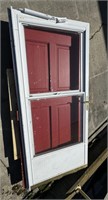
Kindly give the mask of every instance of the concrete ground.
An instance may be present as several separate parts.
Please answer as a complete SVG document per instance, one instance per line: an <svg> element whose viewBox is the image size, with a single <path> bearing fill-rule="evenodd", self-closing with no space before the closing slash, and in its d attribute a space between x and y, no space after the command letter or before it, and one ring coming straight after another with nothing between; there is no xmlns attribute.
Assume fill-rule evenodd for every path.
<svg viewBox="0 0 108 200"><path fill-rule="evenodd" d="M104 200L108 200L108 193L107 193L104 199Z"/></svg>

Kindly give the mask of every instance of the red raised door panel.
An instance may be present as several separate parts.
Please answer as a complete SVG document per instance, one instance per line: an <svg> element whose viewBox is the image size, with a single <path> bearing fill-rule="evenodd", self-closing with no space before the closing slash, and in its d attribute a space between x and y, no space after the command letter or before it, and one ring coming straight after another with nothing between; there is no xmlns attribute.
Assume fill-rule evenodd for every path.
<svg viewBox="0 0 108 200"><path fill-rule="evenodd" d="M48 73L49 75L48 68L48 44L36 42L31 42L27 41L26 45L27 57L28 69L29 85L30 89L30 93L44 92L48 92L49 90L49 78Z"/></svg>
<svg viewBox="0 0 108 200"><path fill-rule="evenodd" d="M57 66L56 64L57 68L57 90L60 91L65 90L69 90L70 86L70 54L69 47L61 46L57 46Z"/></svg>
<svg viewBox="0 0 108 200"><path fill-rule="evenodd" d="M37 153L47 150L51 147L50 140L50 107L46 106L47 107L41 107L35 102L31 102L32 112L33 129L34 137L35 152Z"/></svg>
<svg viewBox="0 0 108 200"><path fill-rule="evenodd" d="M69 98L67 98L67 101L66 99L65 104L62 104L62 100L61 98L61 102L60 104L56 104L56 106L53 106L52 109L52 116L51 114L52 118L52 145L53 149L55 147L61 146L59 145L65 144L71 141L71 114L70 110L71 102L69 104Z"/></svg>

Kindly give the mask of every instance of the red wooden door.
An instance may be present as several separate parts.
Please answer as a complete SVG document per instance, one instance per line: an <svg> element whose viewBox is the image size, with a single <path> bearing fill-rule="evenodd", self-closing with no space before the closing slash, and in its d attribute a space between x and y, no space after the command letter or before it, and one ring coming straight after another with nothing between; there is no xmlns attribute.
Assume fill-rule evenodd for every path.
<svg viewBox="0 0 108 200"><path fill-rule="evenodd" d="M65 91L70 89L70 56L71 36L67 36L62 34L53 33L25 28L26 49L27 53L28 74L30 93L39 93L48 92ZM71 109L72 97L63 97L59 98L50 99L35 101L31 101L32 118L35 150L36 154L37 153L45 151L49 149L55 148L65 144L71 141Z"/></svg>

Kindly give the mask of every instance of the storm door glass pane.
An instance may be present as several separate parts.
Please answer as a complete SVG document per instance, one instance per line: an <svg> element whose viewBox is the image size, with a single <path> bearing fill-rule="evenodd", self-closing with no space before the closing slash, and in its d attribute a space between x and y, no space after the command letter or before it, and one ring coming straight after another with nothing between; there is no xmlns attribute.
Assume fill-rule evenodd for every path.
<svg viewBox="0 0 108 200"><path fill-rule="evenodd" d="M82 127L83 121L83 116L82 97L68 96L70 97L64 97L48 99L37 100L31 101L32 120L33 126L33 132L35 149L35 153L38 153L47 151L53 149L61 148L61 147L81 142L83 138L83 125Z"/></svg>

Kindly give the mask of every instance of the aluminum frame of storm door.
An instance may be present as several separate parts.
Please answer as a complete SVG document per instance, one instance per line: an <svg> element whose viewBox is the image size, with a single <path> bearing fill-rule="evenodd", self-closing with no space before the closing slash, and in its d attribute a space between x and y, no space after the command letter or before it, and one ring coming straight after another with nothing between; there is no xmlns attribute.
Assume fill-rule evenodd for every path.
<svg viewBox="0 0 108 200"><path fill-rule="evenodd" d="M64 148L35 157L34 154L34 145L33 138L32 121L30 103L30 101L38 99L51 98L57 97L72 96L83 96L84 102L86 102L89 97L89 81L88 83L89 77L89 25L88 23L70 20L67 19L65 23L57 23L52 20L47 20L32 16L24 14L20 11L16 10L11 7L10 11L11 15L11 24L13 31L14 49L15 53L15 57L17 70L14 65L14 70L15 76L17 72L18 85L20 101L20 106L22 118L22 122L24 139L26 161L28 180L28 188L30 189L32 185L38 184L47 180L52 178L51 177L46 178L41 176L40 174L35 176L34 171L39 168L38 162L42 164L42 158L47 164L48 159L50 160L55 154L60 155L54 160L60 159L60 156L64 156L64 151L72 157L76 152L80 154L85 154L78 157L70 160L72 167L66 171L66 165L62 172L58 171L56 175L52 177L53 178L62 174L64 174L69 171L73 170L87 164L88 160L88 109L86 109L86 104L84 103L83 106L83 142L81 143ZM81 41L80 45L81 45L80 53L81 61L81 77L80 90L74 90L65 92L57 92L56 95L53 92L49 94L47 93L41 94L37 94L29 95L29 89L28 78L26 54L25 42L24 31L24 26L33 27L49 28L51 31L56 30L76 32L80 33ZM83 84L83 67L85 67L85 80ZM84 85L85 91L82 90ZM35 164L34 159L37 160ZM56 174L56 170L54 168L55 172ZM78 160L83 159L80 161ZM56 166L59 167L59 165Z"/></svg>

